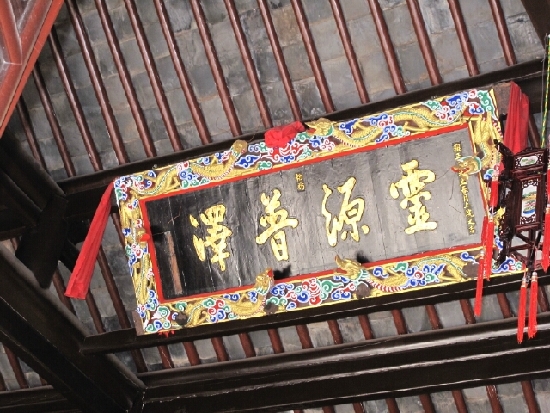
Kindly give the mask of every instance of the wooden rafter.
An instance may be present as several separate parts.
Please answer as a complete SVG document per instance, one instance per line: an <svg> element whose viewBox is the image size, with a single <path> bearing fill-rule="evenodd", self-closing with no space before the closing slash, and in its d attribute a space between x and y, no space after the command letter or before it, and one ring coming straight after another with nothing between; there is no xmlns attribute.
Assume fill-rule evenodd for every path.
<svg viewBox="0 0 550 413"><path fill-rule="evenodd" d="M328 400L318 401L320 389L335 387L335 386L330 386L331 380L335 380L339 372L345 376L348 372L353 374L361 372L358 370L365 366L361 374L364 374L365 381L371 381L371 376L369 375L378 373L372 370L366 370L372 366L369 363L374 359L369 358L369 363L366 362L368 357L365 354L360 352L368 348L368 351L372 349L371 345L380 345L379 349L382 352L389 351L390 347L382 342L370 342L362 350L355 348L352 353L347 353L343 364L353 365L349 370L342 371L335 368L334 375L323 377L320 369L317 374L313 366L310 369L306 366L306 371L303 376L298 377L298 380L302 380L294 390L293 383L289 379L281 384L294 391L287 392L280 403L276 401L272 403L277 395L260 387L249 393L244 389L246 380L262 380L260 376L256 376L254 371L244 371L245 374L242 376L241 387L232 379L235 377L240 380L241 371L237 369L242 367L243 370L251 368L252 370L254 365L261 366L264 359L257 360L256 364L250 365L228 363L230 373L221 386L235 392L235 395L232 395L227 400L223 395L214 391L217 385L214 380L206 376L201 376L208 369L202 370L202 373L196 373L191 369L190 389L197 389L197 397L189 398L188 390L182 384L184 381L180 377L172 376L170 373L144 375L141 377L148 382L149 388L146 393L146 411L164 411L182 407L185 411L220 411L227 408L224 405L228 402L230 404L229 408L236 408L243 411L282 410L283 408L302 406L321 406L329 402ZM298 317L291 316L290 318L274 317L267 320L267 324L264 324L264 321L257 321L249 324L233 324L228 326L223 325L221 329L187 330L187 332L179 332L168 340L152 335L144 338L135 338L135 330L126 328L119 333L111 333L91 338L77 337L79 334L75 333L75 338L70 333L68 338L72 344L77 343L79 347L84 344L83 348L86 355L84 357L74 353L74 347L67 347L54 341L54 349L52 351L57 351L79 369L83 368L82 373L85 376L83 380L90 380L92 393L95 392L95 396L100 395L96 403L101 403L101 397L104 397L103 401L115 403L117 408L123 409L132 408L141 411L141 402L133 406L133 400L128 403L123 399L127 393L120 392L121 395L114 394L119 389L107 389L94 369L90 365L91 361L100 360L100 363L104 363L106 358L96 353L105 353L119 349L133 349L161 344L169 361L165 362L163 357L163 367L173 367L173 363L170 360L170 354L166 346L166 343L173 341L173 343L184 339L188 340L193 338L212 337L213 335L218 335L212 340L219 360L229 360L229 353L224 348L220 334L238 333L241 340L243 350L247 357L255 357L255 350L247 331L271 327L269 333L272 343L277 343L277 338L280 341L275 327L296 324L297 321L307 323L321 320L329 320L329 327L335 343L341 343L343 340L336 318L347 315L359 315L362 324L368 323L368 319L363 312L374 309L388 308L393 310L396 325L398 320L402 321L402 324L397 330L401 334L406 333L407 327L403 316L397 308L400 306L412 305L412 300L416 300L416 297L410 297L410 301L391 303L382 300L373 303L372 307L343 307L343 312L333 312L329 314L311 313L298 314ZM80 224L83 218L90 218L107 183L117 176L131 173L141 170L150 168L153 164L172 163L221 149L227 149L232 141L132 164L107 172L102 171L86 177L71 179L60 184L68 197L68 209L65 214L59 213L58 219L69 218ZM536 85L537 86L530 95L533 107L538 107L538 101L540 101L540 91L537 89L540 82L540 65L532 63L518 66L507 70L420 91L414 92L389 100L338 113L329 114L328 116L331 120L342 120L404 104L420 101L436 95L443 95L472 87L482 87L495 82L520 78L527 76L530 78L522 82L522 87L529 87L529 85ZM423 375L420 383L416 383L420 387L413 389L411 386L408 391L406 382L395 382L391 388L377 392L376 389L368 388L367 391L350 387L337 394L326 394L325 397L331 401L358 401L364 399L401 396L406 394L418 394L433 390L429 377L433 373L437 376L441 371L446 371L432 366L426 366L426 370L422 370ZM497 336L503 339L503 346L500 342L496 347L489 347L489 341L476 342L471 336L469 330L463 329L460 334L465 334L469 346L467 350L468 356L474 358L474 353L477 350L481 352L486 351L492 360L505 360L497 353L509 354L511 359L514 357L512 345L513 343L513 334L509 325L490 325L488 328L495 328L497 331ZM76 383L66 383L74 370L61 371L59 368L56 370L55 361L44 361L40 358L37 360L34 359L47 354L39 351L31 354L27 350L33 344L30 340L18 347L18 353L30 360L34 360L35 364L30 364L40 372L45 371L49 381L53 377L55 379L53 383L59 385L59 382L62 382L59 388L65 391L74 401L75 395L71 393L78 387ZM332 103L328 104L326 102L331 102L332 97L327 85L322 85L324 73L315 50L308 50L314 44L309 32L309 24L303 9L301 1L292 1L303 38L310 39L306 42L308 56L312 62L317 84L321 84L322 100L326 107L332 107ZM459 350L446 353L447 359L429 359L428 350L412 336L408 342L404 337L396 338L392 343L395 346L397 355L403 360L405 358L405 354L412 346L420 361L427 360L429 363L440 363L448 368L453 365L452 363L469 362L470 360L461 360L465 356L459 353L462 347L457 347ZM419 11L417 0L406 1L413 16L413 25L420 41L424 60L431 71L430 76L432 83L439 83L441 80L437 71L437 64L430 47L421 13ZM429 303L432 306L435 303L463 297L470 297L473 294L471 289L434 289L434 295L427 297L425 296L419 296L420 301L415 301L415 304ZM129 0L126 2L128 14L133 20L131 21L137 36L140 50L146 60L151 60L151 51L149 50L138 15L132 2ZM24 228L23 221L18 217L14 222L9 222L11 210L2 210L0 205L0 237L19 235ZM281 358L273 362L280 362L289 367L289 373L299 371L295 369L304 366L310 356L316 358L318 357L320 361L328 359L324 358L323 353L318 353L318 350L311 349L307 354L289 355L287 359ZM206 27L205 37L202 32L201 35L203 42L208 45L212 43L207 25L208 22L198 2L193 2L193 11L200 31ZM89 135L86 125L79 123L78 125L84 137L84 144L86 146L88 154L91 156L93 167L99 171L102 167L100 157L93 149L93 140L86 141L86 135ZM394 47L388 33L387 27L385 29L386 44L384 45L384 51L387 55L392 48L393 52L394 67L391 70L393 78L402 77L394 50ZM10 326L0 320L0 337L5 338L10 344L17 343L19 333L16 329L10 330ZM443 332L440 337L426 334L424 341L435 340L440 347L437 350L443 355L443 350L451 346L452 331L449 336L443 337ZM104 110L109 104L105 94L104 100L99 99L102 112L106 118L108 132L113 136L117 133L111 134L111 131L116 131L119 127L112 123L113 120L112 109L110 114ZM83 55L89 72L93 64L93 53L90 55L91 45L89 44L89 39L80 39L78 29L76 24L77 37L82 50L87 49L89 53ZM507 282L500 282L500 280L493 280L492 287L487 291L510 291L516 287L517 279L510 279ZM339 11L338 1L331 1L335 18L340 15L341 21L336 21L343 42L346 43L346 34L341 32L341 29L345 30L346 23L341 10ZM239 43L240 49L249 76L254 77L254 62L250 61L250 53L247 51L246 38L244 46ZM31 203L28 205L37 205L42 214L50 198L49 196L39 201L25 188L18 186L20 189L23 189L24 195L28 197ZM111 139L120 164L128 161L123 142L116 143L116 139ZM69 408L70 406L64 403L59 393L46 391L41 395L48 399L50 403L60 403L60 406ZM524 374L523 371L515 370L513 371L509 367L499 370L503 374L495 380L515 380L514 374ZM194 354L191 350L195 347L192 342L185 342L185 350L192 365L200 362L198 354ZM210 389L214 391L214 398L210 407L205 407L204 402L210 402L199 383L205 382L208 384L205 390ZM250 395L256 398L253 401L252 405L248 405L245 409L239 409L239 403L243 402L239 395ZM543 348L541 342L528 343L532 345L526 351L536 359L539 353L536 352ZM158 93L162 93L161 86L156 78L156 69L147 68L147 71L156 85L155 98ZM427 413L435 410L428 394L421 398L422 405ZM66 261L73 260L77 252L74 246L65 241L65 245L69 244L69 247L65 248ZM393 361L387 355L377 359L381 366L389 366L390 369L397 370L396 365L392 365ZM71 108L77 117L77 122L80 122L81 119L78 118L78 106L80 105L69 96L74 93L70 89L66 89L71 101ZM228 113L229 122L233 131L235 128L232 127L240 124L234 108L231 113ZM32 218L26 217L27 227L39 224L41 215L33 216L32 210L29 215ZM47 335L40 328L29 322L27 327L31 334L38 334L38 340L41 334ZM220 84L227 90L227 85L223 86L224 81L221 66L214 76L219 88ZM231 16L233 28L236 35L241 31L240 22L238 21L238 16ZM10 315L8 312L3 312L3 294L0 292L0 317L4 318ZM351 65L354 62L357 65L357 60L352 51L346 50L346 55ZM290 76L287 74L287 82L285 83L285 90L288 82L289 90L287 90L292 107L291 95L295 92L290 90L292 87ZM89 405L82 399L76 400L87 409L97 411L97 405ZM166 102L158 102L164 119L171 116L162 107L166 107ZM399 411L394 398L393 402L388 401L389 412ZM478 385L472 376L462 376L468 385ZM96 0L96 4L100 9L103 7L104 14L108 14L103 0ZM293 107L293 113L298 120L300 112L297 101ZM358 78L361 76L357 67L352 72L359 89ZM547 337L547 320L543 320L542 330L544 337ZM270 378L267 376L277 370L275 368L266 372L266 381L273 382L273 376ZM223 104L225 109L228 105L232 105L231 96L228 95ZM245 138L251 140L261 138L262 134L247 135ZM109 272L105 257L99 259L107 269L102 268L102 272ZM385 26L384 16L380 8L376 13ZM272 44L277 44L278 41L275 33L275 38L273 39L273 33L268 33ZM403 88L396 87L398 93L404 93L406 90L402 79L400 79ZM98 86L101 83L101 79L92 82L97 95ZM344 347L336 347L330 350L333 351L332 358ZM310 384L303 378L312 373L313 381ZM282 352L284 350L282 342L278 351L275 344L272 345L275 352ZM550 283L548 276L541 277L541 284ZM476 70L474 66L478 65L475 62L467 68L472 69L470 74L474 74ZM58 67L63 66L62 50L58 60ZM93 320L101 324L101 317L96 307L97 317ZM138 103L137 109L132 107L132 113L135 114L142 110ZM262 17L268 21L272 18L269 16L269 9L267 15L262 11ZM110 405L101 405L101 411L110 410ZM345 383L352 383L349 376L343 378L349 381L337 384L345 386ZM145 150L146 154L154 156L154 146L151 141L153 152ZM333 407L327 406L323 410L324 412L334 411ZM485 373L489 368L483 360L482 368ZM492 379L481 378L483 383L492 383ZM442 382L444 386L454 386L456 383ZM408 371L413 371L413 367L409 364L403 364L411 370L406 370L405 375ZM307 333L308 347L312 347L311 339ZM493 12L502 19L502 10ZM86 37L84 25L82 24L79 26L83 34ZM179 53L176 51L171 60L176 61ZM275 58L282 74L280 58ZM113 23L105 23L102 15L102 23L104 28ZM47 95L45 84L41 88L44 96ZM41 394L36 393L36 400L39 405ZM494 393L491 403L496 399L498 405L498 395ZM215 48L206 48L210 51L214 50L214 59L217 59ZM161 0L154 3L159 8L163 4ZM257 97L258 105L261 107L262 97ZM71 157L67 149L64 153L70 161ZM482 329L476 331L482 335L488 332ZM392 380L392 371L387 371L389 380ZM119 315L121 327L124 328L123 318ZM374 0L367 2L367 4L378 4L379 2ZM266 363L269 369L278 364ZM351 42L350 39L347 39L348 44L343 46L350 48ZM120 307L117 311L124 313L124 309L120 303ZM177 136L174 133L169 134L172 138L177 140ZM173 33L164 33L168 40ZM49 110L52 120L54 116L54 110ZM437 318L437 313L433 307L433 317ZM303 392L304 394L293 399L294 395ZM208 139L201 134L203 142L206 142ZM306 324L300 330L307 332ZM10 179L13 179L13 175L9 173L6 174ZM212 367L217 375L218 366ZM35 78L40 79L37 68ZM286 361L292 363L296 361L295 365L285 364ZM38 318L33 318L33 322L40 322ZM468 375L474 370L468 367ZM89 47L81 46L87 41ZM55 39L50 37L55 48ZM169 129L174 132L174 127L169 125ZM498 6L497 0L490 2ZM283 57L282 67L286 70ZM75 1L70 1L69 6L76 3ZM162 11L160 13L157 8L160 18L163 16ZM3 268L0 277L5 276ZM60 238L56 244L62 245ZM367 101L368 97L362 98L362 101ZM531 1L524 1L524 3L535 3ZM147 126L145 126L147 135L149 132ZM112 281L112 275L106 278ZM493 411L498 411L498 408L493 407ZM252 84L258 80L251 79ZM53 339L59 340L59 337L54 336ZM108 38L108 42L111 47L111 40ZM265 113L262 112L262 118L265 118ZM263 121L266 127L269 122ZM267 397L263 398L262 395L267 393ZM69 86L71 83L70 79L67 80ZM229 14L235 14L231 9ZM64 140L62 137L61 142L65 145ZM409 374L409 379L415 375ZM54 255L48 254L49 259ZM139 395L140 391L136 390L136 394ZM260 6L266 2L259 2ZM111 118L111 125L107 119ZM546 370L540 374L547 374ZM2 400L0 399L0 406L2 406ZM32 299L32 294L27 299ZM305 332L299 339L306 335ZM49 2L55 4L55 0ZM142 132L138 125L138 131ZM373 380L377 380L376 374ZM355 362L368 364L357 364ZM533 411L530 406L528 410ZM37 188L30 188L30 191ZM463 412L459 407L458 411ZM545 5L549 0L545 0ZM15 204L15 209L19 210ZM447 337L447 342L445 342L445 337ZM462 364L462 366L467 366L467 364ZM29 251L36 249L30 248ZM108 374L111 370L107 369ZM377 22L377 28L380 22ZM238 42L243 39L237 39ZM60 69L60 75L63 68ZM329 112L334 109L328 109ZM173 123L168 120L167 123ZM63 377L57 377L56 374ZM229 6L231 2L227 2ZM197 116L193 115L193 119ZM160 96L161 101L163 96ZM14 267L17 270L17 265ZM53 322L54 325L58 322ZM97 71L97 67L94 70Z"/></svg>
<svg viewBox="0 0 550 413"><path fill-rule="evenodd" d="M441 96L472 88L488 87L499 82L515 80L530 97L531 108L536 109L540 107L540 85L541 67L539 59L516 65L497 71L453 82L443 84L397 96L383 101L373 102L354 108L332 113L324 117L334 121L346 120L400 106L426 100L436 96ZM107 170L67 179L58 183L61 188L67 196L68 202L66 217L70 219L86 219L92 217L103 193L110 182L120 176L128 175L151 168L155 165L160 166L179 162L213 152L226 150L234 143L232 139L166 155L142 160L126 164ZM248 141L263 138L263 133L253 133L237 137Z"/></svg>
<svg viewBox="0 0 550 413"><path fill-rule="evenodd" d="M513 381L523 378L549 377L550 363L547 356L550 334L550 314L539 315L539 334L520 347L516 341L516 318L457 328L425 332L358 343L340 345L289 354L280 354L226 363L222 371L216 364L187 368L184 373L179 369L138 375L146 385L144 412L158 412L185 407L187 413L235 411L244 412L263 412L321 406L328 403L340 403L420 394L424 392L445 390Z"/></svg>

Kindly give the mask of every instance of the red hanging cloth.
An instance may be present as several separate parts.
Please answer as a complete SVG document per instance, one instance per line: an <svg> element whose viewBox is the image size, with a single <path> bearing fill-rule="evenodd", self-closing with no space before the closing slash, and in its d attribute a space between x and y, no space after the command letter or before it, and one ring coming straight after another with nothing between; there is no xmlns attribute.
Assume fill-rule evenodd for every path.
<svg viewBox="0 0 550 413"><path fill-rule="evenodd" d="M65 295L72 298L84 299L88 291L98 253L107 222L111 207L110 198L114 183L110 183L102 197L91 223L89 230L80 252L68 284Z"/></svg>
<svg viewBox="0 0 550 413"><path fill-rule="evenodd" d="M504 134L504 145L515 154L519 152L527 147L528 137L529 109L529 100L528 96L524 94L516 83L510 81L510 98L507 119Z"/></svg>
<svg viewBox="0 0 550 413"><path fill-rule="evenodd" d="M492 272L493 251L494 239L494 221L492 215L490 215L487 221L487 227L486 225L484 244L485 242L485 252L484 271L484 275L485 279L489 280Z"/></svg>

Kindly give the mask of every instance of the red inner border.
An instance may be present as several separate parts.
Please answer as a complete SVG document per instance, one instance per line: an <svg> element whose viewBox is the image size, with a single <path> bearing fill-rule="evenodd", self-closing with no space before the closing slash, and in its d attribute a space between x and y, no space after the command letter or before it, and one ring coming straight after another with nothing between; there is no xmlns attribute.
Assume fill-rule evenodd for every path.
<svg viewBox="0 0 550 413"><path fill-rule="evenodd" d="M138 201L141 210L144 228L147 234L151 234L150 223L145 203L167 197L209 188L254 177L296 168L306 165L362 152L366 152L400 144L408 141L427 138L462 129L468 128L468 121L462 124L441 128L436 130L387 141L377 144L337 153L333 155L298 162L273 169L265 170L208 184L199 187L183 189L165 194L154 195ZM230 293L247 289L254 284L215 291L170 299L164 299L160 277L157 264L156 250L151 236L147 243L156 284L156 293L160 303L171 303L184 300L188 300L220 294ZM396 257L363 265L368 268L398 260L408 260L439 255L445 253L450 253L460 250L471 249L482 246L482 243L464 245L407 256ZM335 268L316 273L302 274L276 281L276 284L326 275L335 271ZM480 181L481 199L485 199L484 193ZM475 147L470 134L470 140L475 154Z"/></svg>

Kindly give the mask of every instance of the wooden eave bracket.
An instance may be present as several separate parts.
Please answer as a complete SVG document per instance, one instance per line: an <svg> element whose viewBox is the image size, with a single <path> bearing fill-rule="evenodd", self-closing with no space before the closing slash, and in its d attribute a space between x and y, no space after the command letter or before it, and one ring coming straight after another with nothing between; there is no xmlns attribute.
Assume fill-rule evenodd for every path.
<svg viewBox="0 0 550 413"><path fill-rule="evenodd" d="M41 289L29 270L12 254L0 245L0 340L12 349L12 351L80 408L88 412L126 412L142 398L144 388L140 382L111 355L89 357L82 354L80 348L86 335L79 320L45 291Z"/></svg>

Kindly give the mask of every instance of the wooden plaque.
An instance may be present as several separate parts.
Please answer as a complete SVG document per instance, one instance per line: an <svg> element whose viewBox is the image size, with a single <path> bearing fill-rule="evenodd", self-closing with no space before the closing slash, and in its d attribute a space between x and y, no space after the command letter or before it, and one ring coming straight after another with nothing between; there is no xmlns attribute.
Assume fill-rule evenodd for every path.
<svg viewBox="0 0 550 413"><path fill-rule="evenodd" d="M487 209L488 185L498 155L493 141L501 139L496 108L491 91L473 90L344 122L333 122L323 119L308 123L308 128L282 147L272 149L263 142L236 141L230 150L116 179L115 190L120 208L128 258L144 334L295 310L468 281L477 275L479 254L482 249L481 228ZM522 264L509 256L501 265L493 267L493 274L503 275L522 271Z"/></svg>

